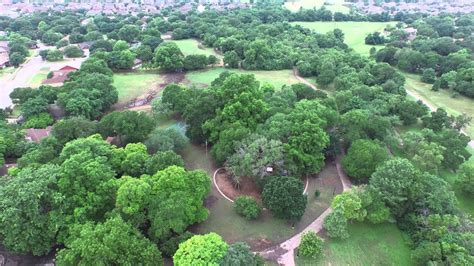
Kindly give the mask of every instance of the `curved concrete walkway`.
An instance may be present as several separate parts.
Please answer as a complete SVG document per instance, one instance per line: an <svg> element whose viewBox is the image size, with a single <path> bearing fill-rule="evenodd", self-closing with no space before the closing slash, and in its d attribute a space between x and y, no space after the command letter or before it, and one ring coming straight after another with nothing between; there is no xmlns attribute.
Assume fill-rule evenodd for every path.
<svg viewBox="0 0 474 266"><path fill-rule="evenodd" d="M259 253L263 258L272 260L276 261L280 265L291 266L295 266L294 257L294 253L295 249L299 246L301 239L302 235L308 232L312 231L316 233L322 229L323 223L326 217L332 212L332 208L328 208L315 220L302 231L279 245L265 250ZM336 166L339 178L341 182L343 187L343 191L349 190L352 186L352 185L348 177L341 168L340 163L341 157L339 156L336 160Z"/></svg>

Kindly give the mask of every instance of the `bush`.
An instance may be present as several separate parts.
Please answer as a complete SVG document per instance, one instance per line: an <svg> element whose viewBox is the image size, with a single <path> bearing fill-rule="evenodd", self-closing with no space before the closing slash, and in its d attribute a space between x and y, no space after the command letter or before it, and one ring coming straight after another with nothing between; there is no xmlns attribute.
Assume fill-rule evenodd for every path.
<svg viewBox="0 0 474 266"><path fill-rule="evenodd" d="M51 79L54 75L54 74L51 70L47 75L47 79Z"/></svg>
<svg viewBox="0 0 474 266"><path fill-rule="evenodd" d="M324 240L319 237L315 232L310 232L303 234L300 245L299 244L298 251L298 255L301 255L307 257L317 258L321 256L322 255Z"/></svg>
<svg viewBox="0 0 474 266"><path fill-rule="evenodd" d="M318 190L316 190L315 193L314 193L316 198L317 198L320 196L321 192Z"/></svg>
<svg viewBox="0 0 474 266"><path fill-rule="evenodd" d="M240 196L235 200L234 204L234 208L237 213L242 216L249 220L256 219L258 218L261 212L261 208L255 200L255 199L249 196Z"/></svg>
<svg viewBox="0 0 474 266"><path fill-rule="evenodd" d="M47 113L42 113L35 115L31 116L27 119L25 123L23 123L23 128L45 128L50 125L52 125L54 121L52 117Z"/></svg>

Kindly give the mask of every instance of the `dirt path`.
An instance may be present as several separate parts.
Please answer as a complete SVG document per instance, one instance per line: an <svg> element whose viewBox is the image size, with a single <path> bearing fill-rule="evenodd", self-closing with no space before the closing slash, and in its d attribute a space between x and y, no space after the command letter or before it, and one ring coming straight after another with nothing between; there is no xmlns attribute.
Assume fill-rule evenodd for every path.
<svg viewBox="0 0 474 266"><path fill-rule="evenodd" d="M323 223L326 217L332 212L332 208L328 208L315 220L302 231L279 245L265 250L259 253L263 258L272 260L276 261L280 265L291 266L295 265L294 259L294 255L295 249L299 246L301 239L302 235L308 232L312 231L317 233L322 229ZM336 160L336 166L339 178L343 186L343 191L349 190L352 186L351 182L345 173L341 170L340 162L342 157L340 155Z"/></svg>
<svg viewBox="0 0 474 266"><path fill-rule="evenodd" d="M305 84L315 90L319 90L315 85L311 83L307 80L299 75L298 71L296 67L293 67L293 73L295 78L300 82Z"/></svg>

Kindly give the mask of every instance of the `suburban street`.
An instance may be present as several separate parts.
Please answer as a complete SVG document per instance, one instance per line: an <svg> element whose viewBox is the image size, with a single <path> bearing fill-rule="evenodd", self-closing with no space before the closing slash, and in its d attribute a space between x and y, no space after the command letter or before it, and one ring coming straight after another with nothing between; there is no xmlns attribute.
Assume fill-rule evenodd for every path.
<svg viewBox="0 0 474 266"><path fill-rule="evenodd" d="M12 103L9 95L15 88L20 87L29 87L28 81L43 68L48 67L52 70L57 70L63 66L68 65L79 68L81 64L87 57L82 58L66 59L62 61L58 62L51 62L43 61L39 54L40 50L53 48L54 47L49 47L39 43L39 48L34 51L34 55L28 59L28 61L23 64L11 74L6 74L0 78L0 108L4 108L10 106ZM88 54L88 51L85 52Z"/></svg>

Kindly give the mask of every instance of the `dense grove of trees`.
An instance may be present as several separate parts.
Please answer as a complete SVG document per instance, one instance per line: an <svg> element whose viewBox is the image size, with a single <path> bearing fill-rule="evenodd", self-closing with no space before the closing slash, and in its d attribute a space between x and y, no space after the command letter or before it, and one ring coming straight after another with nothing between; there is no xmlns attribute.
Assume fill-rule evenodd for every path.
<svg viewBox="0 0 474 266"><path fill-rule="evenodd" d="M439 16L431 16L410 21L407 27L411 27L416 30L416 34L410 38L410 34L400 27L390 29L389 42L387 47L383 48L376 52L375 59L379 62L386 62L403 70L412 73L424 74L422 81L429 83L434 83L433 90L448 89L474 99L474 89L472 77L473 68L472 57L474 50L474 39L472 35L474 23L474 17L470 14L458 16L444 14Z"/></svg>
<svg viewBox="0 0 474 266"><path fill-rule="evenodd" d="M351 221L394 222L412 238L413 257L418 264L441 263L455 265L473 265L472 240L472 220L457 208L455 196L447 182L438 175L443 171L457 172L459 185L467 196L472 197L474 182L472 166L465 163L471 155L465 148L470 139L460 131L471 120L466 116L449 116L443 108L431 113L423 103L406 99L405 77L392 66L405 71L422 74L423 81L433 83L433 89L451 89L472 98L472 15L424 17L417 14L397 14L394 18L418 29L417 36L412 42L400 24L391 29L387 40L374 33L365 40L371 45L388 41L388 46L372 54L375 60L358 55L344 43L344 33L339 29L320 35L300 26L290 26L289 21L328 21L332 20L387 21L392 18L387 13L368 15L333 13L323 8L292 13L278 7L267 6L263 8L182 13L168 12L166 20L159 16L94 16L88 24L82 24L84 13L39 13L12 20L0 16L0 28L9 31L11 57L15 65L21 64L33 39L59 48L41 53L45 60L56 60L62 47L67 57L82 56L75 43L91 42L91 55L61 87L17 88L9 95L22 112L23 124L13 125L0 121L0 158L18 158L18 165L0 179L0 239L7 250L42 255L60 247L55 259L58 264L161 264L163 256L172 257L176 265L260 265L246 243L227 244L218 234L196 235L186 231L190 225L205 221L209 213L202 203L210 190L210 178L202 171L188 171L180 154L187 140L210 147L210 152L216 163L225 166L237 188L243 177L253 178L262 192L262 204L277 218L298 221L304 213L307 203L302 178L319 173L327 159L342 156L342 167L358 187L336 196L331 205L333 211L323 223L329 237L344 239L350 237L347 226ZM170 83L152 105L152 115L131 111L111 111L119 96L112 84L113 71L131 69L136 58L143 60L144 66L172 72L201 69L219 62L215 56L185 55L174 42L165 42L158 36L171 30L173 39L195 38L222 53L225 67L252 70L296 69L301 76L314 76L320 88L335 88L331 94L299 84L278 88L258 82L253 75L224 72L204 90ZM253 198L243 197L236 200L235 211L248 219L258 219L262 207ZM52 134L37 143L25 142L24 127L42 128L53 123ZM156 127L156 118L173 115L181 118L186 125L186 137L179 130ZM313 234L305 237L300 252L309 256L319 256L323 242ZM55 123L48 111L57 105L65 110L65 118ZM423 125L422 131L397 133L399 125Z"/></svg>

